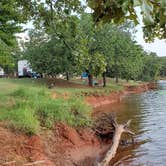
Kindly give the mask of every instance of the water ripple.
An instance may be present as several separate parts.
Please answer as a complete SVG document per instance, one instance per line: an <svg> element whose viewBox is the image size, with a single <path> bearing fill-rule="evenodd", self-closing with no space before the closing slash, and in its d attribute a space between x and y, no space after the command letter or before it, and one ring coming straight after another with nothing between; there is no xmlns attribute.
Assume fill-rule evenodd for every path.
<svg viewBox="0 0 166 166"><path fill-rule="evenodd" d="M118 165L125 166L166 166L166 81L160 81L158 82L160 89L155 91L151 91L138 95L131 95L115 108L113 108L117 110L118 121L125 122L129 119L133 119L132 124L132 128L137 134L136 138L139 145L129 149L125 152L130 156L126 158L124 157L119 159Z"/></svg>

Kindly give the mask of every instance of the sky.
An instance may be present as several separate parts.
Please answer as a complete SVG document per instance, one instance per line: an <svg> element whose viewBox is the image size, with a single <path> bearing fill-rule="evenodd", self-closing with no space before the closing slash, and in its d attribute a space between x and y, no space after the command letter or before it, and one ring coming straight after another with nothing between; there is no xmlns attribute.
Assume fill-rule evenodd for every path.
<svg viewBox="0 0 166 166"><path fill-rule="evenodd" d="M144 38L143 40L143 35L142 28L143 27L139 26L136 28L138 32L136 34L136 40L139 44L143 46L143 48L147 51L156 52L158 56L166 56L166 40L163 40L155 39L156 40L152 43L145 43Z"/></svg>

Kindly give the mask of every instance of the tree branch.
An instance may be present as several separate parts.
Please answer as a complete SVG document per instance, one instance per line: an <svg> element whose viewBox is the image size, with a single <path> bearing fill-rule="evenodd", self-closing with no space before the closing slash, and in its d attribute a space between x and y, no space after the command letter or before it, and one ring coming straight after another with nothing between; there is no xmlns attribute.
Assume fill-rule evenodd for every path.
<svg viewBox="0 0 166 166"><path fill-rule="evenodd" d="M154 5L160 6L160 3L152 0L149 1Z"/></svg>
<svg viewBox="0 0 166 166"><path fill-rule="evenodd" d="M116 153L117 150L119 145L122 133L127 133L133 136L134 135L136 135L133 132L128 129L129 126L131 122L131 120L129 120L125 125L119 124L117 124L116 120L114 126L115 126L115 130L113 138L113 142L112 145L106 154L103 160L99 163L98 162L98 166L108 166L110 161L115 157Z"/></svg>

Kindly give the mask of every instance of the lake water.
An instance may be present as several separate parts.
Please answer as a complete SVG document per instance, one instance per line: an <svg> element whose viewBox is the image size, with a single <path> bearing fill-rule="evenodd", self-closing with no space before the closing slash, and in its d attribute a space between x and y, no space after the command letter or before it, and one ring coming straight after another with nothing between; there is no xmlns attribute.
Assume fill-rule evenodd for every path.
<svg viewBox="0 0 166 166"><path fill-rule="evenodd" d="M105 111L115 111L118 118L118 123L123 123L132 118L131 128L136 134L136 144L125 147L120 148L116 156L115 161L112 162L111 165L126 166L166 166L166 81L159 81L158 83L159 89L154 91L150 91L140 94L133 94L128 96L120 103L109 106L102 108Z"/></svg>

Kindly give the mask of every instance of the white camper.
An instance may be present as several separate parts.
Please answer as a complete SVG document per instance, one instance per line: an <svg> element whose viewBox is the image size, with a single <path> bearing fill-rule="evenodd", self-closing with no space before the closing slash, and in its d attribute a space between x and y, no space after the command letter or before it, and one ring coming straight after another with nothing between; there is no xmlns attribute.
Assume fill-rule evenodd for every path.
<svg viewBox="0 0 166 166"><path fill-rule="evenodd" d="M30 76L29 73L32 73L32 68L31 70L30 65L27 60L21 60L19 61L18 62L18 77L26 77Z"/></svg>
<svg viewBox="0 0 166 166"><path fill-rule="evenodd" d="M5 75L4 70L4 69L0 67L0 77L3 77Z"/></svg>

